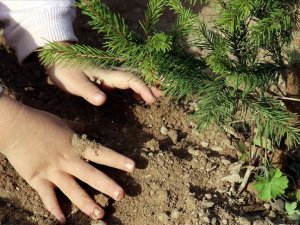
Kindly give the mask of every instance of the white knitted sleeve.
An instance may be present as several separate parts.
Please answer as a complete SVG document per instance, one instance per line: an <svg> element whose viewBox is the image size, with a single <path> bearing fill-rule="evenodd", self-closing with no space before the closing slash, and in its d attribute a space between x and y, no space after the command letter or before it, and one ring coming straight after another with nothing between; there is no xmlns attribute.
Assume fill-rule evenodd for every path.
<svg viewBox="0 0 300 225"><path fill-rule="evenodd" d="M4 22L5 27L4 32L4 36L7 42L15 51L17 55L19 63L22 63L26 57L30 55L33 51L49 42L58 41L78 41L74 33L72 24L75 16L74 0L4 0L0 0L0 21Z"/></svg>

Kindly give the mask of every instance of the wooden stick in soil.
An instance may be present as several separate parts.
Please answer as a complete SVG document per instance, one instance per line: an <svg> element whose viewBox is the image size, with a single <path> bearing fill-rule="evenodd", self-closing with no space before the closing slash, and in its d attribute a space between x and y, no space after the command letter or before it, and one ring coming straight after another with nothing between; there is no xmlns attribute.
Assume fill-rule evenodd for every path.
<svg viewBox="0 0 300 225"><path fill-rule="evenodd" d="M297 61L297 63L293 65L292 64L289 72L288 70L287 79L287 93L289 97L293 97L298 96L299 99L300 89L300 66ZM294 46L295 50L296 52L297 50L297 54L300 54L300 24L296 24L296 30L294 33L294 38L292 42L292 46ZM297 20L299 20L300 18L300 13L299 15L298 13ZM299 9L298 12L299 13Z"/></svg>

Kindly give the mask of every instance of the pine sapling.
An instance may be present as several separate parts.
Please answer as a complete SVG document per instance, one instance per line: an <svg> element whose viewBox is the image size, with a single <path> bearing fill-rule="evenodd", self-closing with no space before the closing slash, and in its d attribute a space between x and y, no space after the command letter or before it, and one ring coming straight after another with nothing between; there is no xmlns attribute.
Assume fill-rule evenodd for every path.
<svg viewBox="0 0 300 225"><path fill-rule="evenodd" d="M274 93L269 87L273 86L278 87L279 78L287 79L287 72L289 67L288 60L292 58L289 52L297 19L297 0L284 1L278 0L238 0L218 1L219 15L212 30L192 11L192 7L185 7L186 3L192 5L201 2L194 0L149 0L144 19L140 23L142 32L138 33L129 29L124 20L119 14L113 12L100 0L79 0L78 5L82 12L90 17L90 26L104 36L103 45L99 48L77 44L64 46L55 43L50 44L39 53L45 64L61 63L67 66L118 68L134 73L151 85L159 85L167 95L174 96L180 98L192 95L199 99L194 117L199 128L207 128L213 123L217 124L221 129L227 130L233 127L237 121L242 121L248 124L256 133L258 140L268 139L272 146L281 145L283 139L288 147L292 147L300 143L300 131L297 115L288 111L281 100L286 97ZM159 30L159 22L166 8L172 10L177 17L169 32ZM186 46L196 47L207 52L206 55L196 57L187 50Z"/></svg>

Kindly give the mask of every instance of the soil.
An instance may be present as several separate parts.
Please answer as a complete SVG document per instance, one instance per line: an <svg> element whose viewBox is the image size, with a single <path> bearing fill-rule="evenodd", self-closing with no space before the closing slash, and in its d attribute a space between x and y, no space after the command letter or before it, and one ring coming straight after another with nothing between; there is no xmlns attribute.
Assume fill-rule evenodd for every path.
<svg viewBox="0 0 300 225"><path fill-rule="evenodd" d="M171 225L224 224L257 225L272 224L271 221L284 222L278 214L271 210L269 205L258 201L249 191L244 191L240 196L236 196L238 185L221 179L231 174L232 169L239 165L239 153L226 136L213 127L207 132L197 132L193 123L189 120L187 115L193 112L194 100L188 100L176 102L166 97L160 100L157 104L150 106L134 100L129 92L117 92L109 93L108 103L101 107L93 107L80 98L68 95L47 83L47 79L41 67L35 63L24 66L18 66L15 57L4 50L0 50L1 62L0 66L1 82L10 96L28 105L53 113L61 117L79 134L86 134L90 138L135 160L138 168L133 174L129 174L109 168L93 165L105 172L123 186L128 197L118 203L108 198L103 199L99 193L82 183L81 184L95 200L104 207L106 211L105 222L112 225ZM11 225L51 225L56 223L44 207L37 194L16 172L4 157L0 154L0 224ZM137 20L142 18L146 0L136 0L132 1L118 0L107 1L110 6L124 16L132 29L137 29ZM101 224L91 220L77 209L63 194L57 191L59 199L70 225L92 225ZM76 32L82 42L87 44L98 45L101 41L97 34L91 31L84 16L78 15L75 24ZM168 29L168 25L175 18L169 12L162 22L162 28ZM211 15L212 11L206 8L202 8L203 15Z"/></svg>

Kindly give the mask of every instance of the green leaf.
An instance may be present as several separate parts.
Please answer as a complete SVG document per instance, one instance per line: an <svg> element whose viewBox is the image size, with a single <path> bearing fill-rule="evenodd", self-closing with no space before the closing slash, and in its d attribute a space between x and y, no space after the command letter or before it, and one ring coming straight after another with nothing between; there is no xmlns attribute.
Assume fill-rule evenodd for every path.
<svg viewBox="0 0 300 225"><path fill-rule="evenodd" d="M285 193L285 190L288 186L288 180L286 176L283 176L281 171L277 168L276 169L272 169L269 173L268 177L262 176L260 176L256 177L257 181L254 185L254 188L259 192L258 197L262 200L269 201L272 199L276 198L276 197Z"/></svg>
<svg viewBox="0 0 300 225"><path fill-rule="evenodd" d="M288 215L289 218L294 221L299 221L300 217L300 211L298 210L297 209L297 202L291 202L293 203L286 202L285 205L285 210Z"/></svg>
<svg viewBox="0 0 300 225"><path fill-rule="evenodd" d="M285 205L285 209L288 215L290 215L294 214L297 207L297 203L295 202L291 202L293 203L286 202Z"/></svg>

